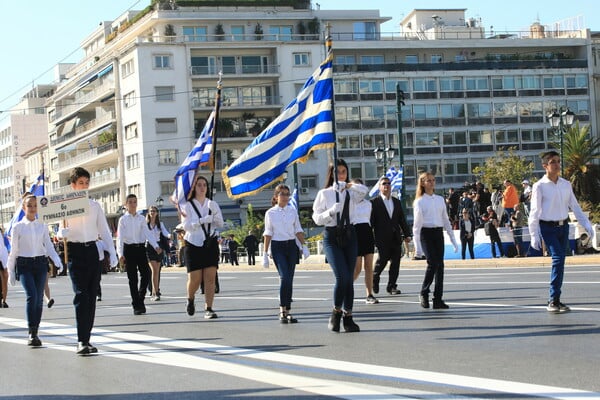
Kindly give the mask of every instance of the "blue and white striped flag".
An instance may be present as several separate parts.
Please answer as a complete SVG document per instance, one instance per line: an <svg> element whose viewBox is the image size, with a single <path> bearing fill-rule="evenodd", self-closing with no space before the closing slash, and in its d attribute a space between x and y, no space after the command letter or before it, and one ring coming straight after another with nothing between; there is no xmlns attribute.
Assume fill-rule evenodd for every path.
<svg viewBox="0 0 600 400"><path fill-rule="evenodd" d="M182 164L176 173L175 178L175 191L173 195L173 200L178 204L182 204L187 198L191 190L191 186L193 182L198 167L207 165L211 161L213 136L215 121L216 110L213 110L209 116L207 121L195 145Z"/></svg>
<svg viewBox="0 0 600 400"><path fill-rule="evenodd" d="M328 57L306 82L299 94L267 128L257 136L240 157L221 173L230 198L238 198L255 194L276 180L281 178L288 166L298 162L305 162L313 150L333 147L335 143L335 135L333 129L332 102L333 98L332 57Z"/></svg>
<svg viewBox="0 0 600 400"><path fill-rule="evenodd" d="M33 183L28 192L36 196L44 196L45 192L44 173L42 172L38 177L36 181ZM9 224L8 228L6 232L6 236L10 237L14 225L20 221L25 217L25 212L22 207L22 199L19 203L19 206Z"/></svg>
<svg viewBox="0 0 600 400"><path fill-rule="evenodd" d="M403 167L400 167L398 171L393 165L386 171L385 175L390 181L392 191L398 191L400 197L401 194L401 190L403 182ZM379 180L372 188L369 193L369 197L376 197L379 193Z"/></svg>
<svg viewBox="0 0 600 400"><path fill-rule="evenodd" d="M298 197L298 193L297 188L295 188L290 197L289 201L289 205L294 208L298 211L299 209L298 203L299 205Z"/></svg>

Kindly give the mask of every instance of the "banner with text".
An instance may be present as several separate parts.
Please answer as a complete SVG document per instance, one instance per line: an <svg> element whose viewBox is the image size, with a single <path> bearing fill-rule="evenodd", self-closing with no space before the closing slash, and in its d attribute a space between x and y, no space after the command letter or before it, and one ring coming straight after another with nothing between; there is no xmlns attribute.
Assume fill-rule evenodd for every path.
<svg viewBox="0 0 600 400"><path fill-rule="evenodd" d="M38 219L44 223L50 223L88 214L89 208L88 191L74 191L74 192L38 197Z"/></svg>

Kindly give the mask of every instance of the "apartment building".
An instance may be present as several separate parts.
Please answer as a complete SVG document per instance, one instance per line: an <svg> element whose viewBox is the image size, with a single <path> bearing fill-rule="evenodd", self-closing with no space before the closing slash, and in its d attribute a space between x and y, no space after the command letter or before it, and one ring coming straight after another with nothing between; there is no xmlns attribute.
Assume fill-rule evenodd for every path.
<svg viewBox="0 0 600 400"><path fill-rule="evenodd" d="M552 134L545 117L553 108L570 107L581 123L591 123L596 133L594 72L591 34L587 30L553 31L538 23L529 32L497 34L486 33L479 21L468 18L466 9L414 10L402 21L402 33L381 34L380 25L391 18L379 16L379 10L314 10L308 1L260 2L261 6L216 6L210 1L163 2L142 11L129 11L113 21L103 21L81 44L86 56L67 72L66 79L48 101L50 186L53 192L65 189L71 168L82 165L92 173L91 194L102 203L108 216L118 217L126 193L138 195L140 210L163 199L163 215L173 227L177 216L168 199L174 188L173 175L195 142L214 104L217 82L222 71L222 105L218 131L214 198L220 203L226 219L243 221L248 203L258 210L270 207L271 190L238 201L226 198L219 171L238 157L257 134L275 118L325 56L324 31L329 26L333 36L336 128L340 154L349 164L352 176L361 176L371 185L388 165L398 165L399 134L401 130L407 194L410 198L418 171L431 170L438 175L440 188L455 187L473 179L472 169L500 150L513 147L540 167L536 156L547 148ZM298 167L297 179L302 207L310 207L317 190L323 186L330 153L318 150L309 162ZM395 156L383 165L373 155L376 148L395 148ZM398 125L396 86L404 92L404 105L401 109L401 129ZM293 173L289 171L288 184L294 184Z"/></svg>

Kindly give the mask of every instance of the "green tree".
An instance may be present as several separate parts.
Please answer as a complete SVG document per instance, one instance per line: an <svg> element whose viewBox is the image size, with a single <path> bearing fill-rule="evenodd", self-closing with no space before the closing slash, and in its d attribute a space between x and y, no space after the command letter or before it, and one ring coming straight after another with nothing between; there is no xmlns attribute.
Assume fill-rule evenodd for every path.
<svg viewBox="0 0 600 400"><path fill-rule="evenodd" d="M593 162L600 158L600 138L591 138L590 131L590 125L580 126L578 120L574 125L569 128L563 137L563 168L564 178L570 181L572 184L575 196L581 201L586 201L595 204L600 203L600 168ZM560 141L550 143L553 147L560 149Z"/></svg>
<svg viewBox="0 0 600 400"><path fill-rule="evenodd" d="M486 159L484 165L480 166L474 168L473 173L478 176L480 181L487 187L491 187L502 184L506 179L516 184L520 183L525 178L530 179L535 165L515 153L515 147L510 147L507 152L503 151L498 151L495 156Z"/></svg>
<svg viewBox="0 0 600 400"><path fill-rule="evenodd" d="M238 225L226 231L222 232L223 235L226 236L233 234L236 241L240 244L242 243L244 239L248 234L248 232L252 232L257 238L261 237L264 230L264 217L258 215L254 212L252 204L248 204L247 215L247 219L244 225ZM230 220L228 225L233 226Z"/></svg>

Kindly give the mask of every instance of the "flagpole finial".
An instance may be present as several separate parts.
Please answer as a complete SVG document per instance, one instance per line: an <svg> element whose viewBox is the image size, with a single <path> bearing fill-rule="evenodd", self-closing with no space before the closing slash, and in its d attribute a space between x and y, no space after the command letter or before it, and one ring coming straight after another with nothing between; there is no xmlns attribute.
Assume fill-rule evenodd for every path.
<svg viewBox="0 0 600 400"><path fill-rule="evenodd" d="M218 76L217 88L220 89L222 88L222 79L223 73L222 71L223 70L219 71Z"/></svg>

